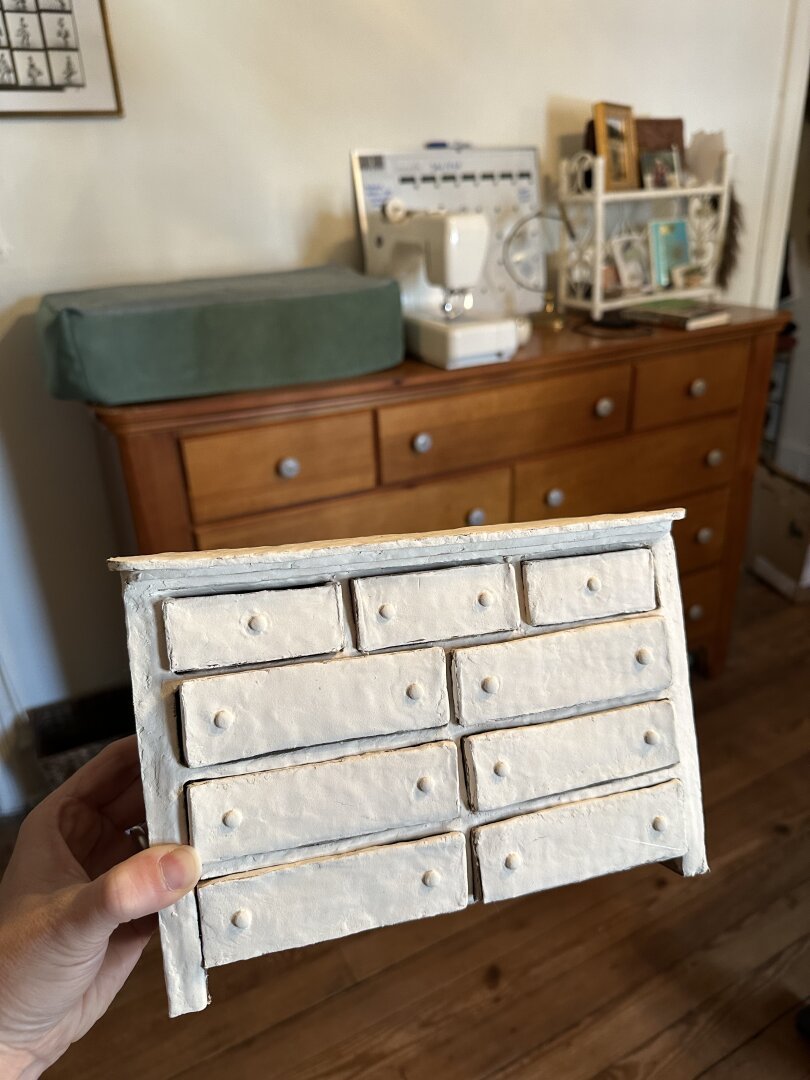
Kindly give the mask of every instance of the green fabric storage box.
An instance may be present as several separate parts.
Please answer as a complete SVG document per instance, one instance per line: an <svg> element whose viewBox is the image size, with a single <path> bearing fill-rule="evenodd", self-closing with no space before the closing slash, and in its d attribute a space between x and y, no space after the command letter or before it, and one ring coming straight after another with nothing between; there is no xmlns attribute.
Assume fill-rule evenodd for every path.
<svg viewBox="0 0 810 1080"><path fill-rule="evenodd" d="M56 397L110 405L193 397L343 378L390 368L403 358L403 334L399 289L394 281L366 277L347 268L327 266L294 271L228 278L106 288L48 295L42 299L37 318L50 392Z"/></svg>

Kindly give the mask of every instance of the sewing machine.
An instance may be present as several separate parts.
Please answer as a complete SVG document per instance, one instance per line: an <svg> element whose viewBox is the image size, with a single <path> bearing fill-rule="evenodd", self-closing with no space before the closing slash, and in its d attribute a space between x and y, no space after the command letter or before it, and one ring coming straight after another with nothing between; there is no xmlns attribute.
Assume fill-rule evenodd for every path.
<svg viewBox="0 0 810 1080"><path fill-rule="evenodd" d="M538 210L536 155L533 150L482 150L441 147L405 154L357 152L352 155L356 199L367 273L395 278L399 282L409 351L437 366L452 368L507 361L528 338L532 327L525 315L541 307L542 287L527 289L511 276L504 260L504 242L515 226Z"/></svg>

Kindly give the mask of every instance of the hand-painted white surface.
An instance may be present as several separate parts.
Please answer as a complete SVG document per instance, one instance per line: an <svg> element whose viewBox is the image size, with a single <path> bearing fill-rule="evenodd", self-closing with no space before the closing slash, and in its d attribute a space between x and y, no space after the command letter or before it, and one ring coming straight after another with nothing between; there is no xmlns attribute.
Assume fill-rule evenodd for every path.
<svg viewBox="0 0 810 1080"><path fill-rule="evenodd" d="M600 702L621 702L667 689L671 677L664 620L653 615L619 622L590 625L523 639L456 650L453 657L453 675L457 716L460 723L467 725L488 721L521 717L554 709Z"/></svg>
<svg viewBox="0 0 810 1080"><path fill-rule="evenodd" d="M266 852L347 837L363 837L398 826L447 823L459 814L459 782L456 743L444 741L401 750L354 755L318 763L192 783L187 788L190 839L205 863L245 854Z"/></svg>
<svg viewBox="0 0 810 1080"><path fill-rule="evenodd" d="M506 899L583 880L650 862L667 860L682 855L687 847L684 824L682 786L676 779L661 785L555 807L485 826L474 831L473 848L478 865L484 902Z"/></svg>
<svg viewBox="0 0 810 1080"><path fill-rule="evenodd" d="M207 968L273 951L297 947L360 931L460 909L467 905L466 843L462 833L450 833L415 842L368 849L362 851L204 883L198 889L203 951Z"/></svg>
<svg viewBox="0 0 810 1080"><path fill-rule="evenodd" d="M379 664L409 665L434 652L437 685L445 685L453 651L485 654L490 649L516 646L555 652L557 679L576 681L570 672L589 685L593 700L560 706L543 713L544 723L662 696L662 690L645 689L614 702L606 697L617 690L610 668L611 647L597 646L606 680L600 688L593 671L591 645L608 634L635 641L638 666L653 670L665 653L670 675L665 695L671 703L678 762L616 780L596 773L590 786L524 801L512 807L511 814L525 816L541 810L632 791L641 784L651 788L676 779L682 786L684 851L668 863L688 876L706 870L699 779L678 581L670 527L683 511L664 512L425 535L382 538L253 551L194 553L115 560L110 564L125 573L125 596L135 705L150 839L156 843L188 840L185 790L194 782L309 765L356 755L452 741L457 750L470 727L454 724L303 746L190 768L180 753L176 700L198 685L203 700L209 686L253 686L250 711L261 729L274 714L260 711L269 694L255 690L254 677L271 680L287 672L364 665L363 672L380 672ZM345 605L354 582L372 575L418 575L423 572L501 562L518 572L525 561L595 555L642 548L651 553L658 603L655 616L630 616L617 621L551 632L520 621L517 629L443 641L435 646L369 656L359 653L353 620L348 618L343 656L326 662L305 659L268 668L179 679L167 667L161 603L177 596L292 589L317 582L338 582ZM173 1015L206 1007L206 969L200 935L200 909L195 897L184 899L160 920L170 1010ZM372 841L367 837L353 837L217 860L205 866L209 880L198 892L236 881L255 881L259 875L361 853ZM473 811L461 776L456 820L436 824L400 825L374 834L375 850L392 851L391 845L417 842L438 829L468 838L473 830L503 819L504 808ZM319 910L321 875L309 874L297 911ZM314 716L328 715L332 695L314 694L303 727L311 730ZM559 652L559 641L567 637L587 643L580 652ZM342 713L352 718L359 713L356 694L344 698ZM480 886L468 877L467 903L481 898ZM270 935L255 947L271 949L287 939ZM248 930L251 919L238 907L239 931ZM351 933L357 925L353 916L334 933ZM235 734L229 753L248 753ZM236 731L219 716L218 733ZM630 670L632 689L647 684ZM614 659L623 663L624 649L617 646ZM498 721L497 732L508 730L510 722ZM373 912L376 899L372 896L364 908ZM445 720L453 703L446 697ZM310 685L310 673L298 676ZM525 673L532 685L532 666ZM403 908L396 918L410 917Z"/></svg>
<svg viewBox="0 0 810 1080"><path fill-rule="evenodd" d="M359 649L366 651L517 629L520 622L514 569L508 564L501 563L471 566L411 574L364 578L353 583Z"/></svg>
<svg viewBox="0 0 810 1080"><path fill-rule="evenodd" d="M335 653L343 647L342 608L338 588L334 583L307 589L189 597L167 600L163 607L170 668L180 672Z"/></svg>
<svg viewBox="0 0 810 1080"><path fill-rule="evenodd" d="M444 651L434 648L393 654L297 664L186 680L179 688L185 758L192 767L304 746L341 742L348 739L443 727L449 719Z"/></svg>
<svg viewBox="0 0 810 1080"><path fill-rule="evenodd" d="M676 763L678 759L672 708L668 701L662 700L564 720L479 734L465 738L463 745L470 783L470 797L473 810L485 810L506 807L547 795L571 791L611 779L636 776Z"/></svg>
<svg viewBox="0 0 810 1080"><path fill-rule="evenodd" d="M636 549L575 558L540 560L524 564L523 570L529 619L534 626L548 626L649 611L655 607L655 594L652 561L649 549Z"/></svg>

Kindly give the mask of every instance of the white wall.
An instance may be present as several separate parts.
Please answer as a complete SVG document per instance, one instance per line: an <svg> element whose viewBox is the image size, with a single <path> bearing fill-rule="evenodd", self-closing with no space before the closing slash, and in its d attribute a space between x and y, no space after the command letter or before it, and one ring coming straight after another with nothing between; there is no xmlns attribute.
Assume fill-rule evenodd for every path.
<svg viewBox="0 0 810 1080"><path fill-rule="evenodd" d="M25 707L116 683L126 675L117 583L105 571L104 560L116 547L87 413L80 405L51 402L42 385L31 319L43 291L143 280L270 269L357 257L347 153L353 146L410 147L430 138L461 138L483 144L538 144L544 171L555 176L561 137L579 134L596 99L631 103L639 115L684 116L688 132L723 130L738 162L737 193L747 212L743 260L731 294L740 301L773 297L777 270L758 281L756 254L764 242L764 209L773 208L778 122L785 92L784 71L797 26L808 23L808 1L682 0L676 5L636 0L237 0L107 0L126 113L124 120L0 120L0 235L7 249L0 266L0 612L7 652L3 659Z"/></svg>

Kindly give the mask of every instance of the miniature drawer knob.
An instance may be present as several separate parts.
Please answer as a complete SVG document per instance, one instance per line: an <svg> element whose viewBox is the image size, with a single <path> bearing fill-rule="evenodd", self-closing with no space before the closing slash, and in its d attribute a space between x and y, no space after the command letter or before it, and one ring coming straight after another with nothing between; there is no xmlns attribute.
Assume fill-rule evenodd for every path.
<svg viewBox="0 0 810 1080"><path fill-rule="evenodd" d="M221 730L226 730L231 727L234 720L234 715L232 711L228 709L220 709L214 715L213 722L216 727Z"/></svg>
<svg viewBox="0 0 810 1080"><path fill-rule="evenodd" d="M493 768L493 772L500 777L505 777L509 775L509 768L508 763L502 760L495 761Z"/></svg>
<svg viewBox="0 0 810 1080"><path fill-rule="evenodd" d="M389 621L394 618L396 612L395 605L388 603L384 603L379 607L378 611L379 617L385 621Z"/></svg>
<svg viewBox="0 0 810 1080"><path fill-rule="evenodd" d="M417 787L422 793L429 794L434 788L434 782L432 777L428 775L423 775L417 781Z"/></svg>
<svg viewBox="0 0 810 1080"><path fill-rule="evenodd" d="M656 745L661 742L661 737L657 731L651 729L644 732L644 740L647 745Z"/></svg>
<svg viewBox="0 0 810 1080"><path fill-rule="evenodd" d="M598 399L594 407L595 415L600 418L605 418L610 416L615 410L615 402L613 398L606 396Z"/></svg>
<svg viewBox="0 0 810 1080"><path fill-rule="evenodd" d="M478 595L477 600L478 605L483 608L490 608L494 602L494 596L490 591L484 590Z"/></svg>
<svg viewBox="0 0 810 1080"><path fill-rule="evenodd" d="M486 676L481 682L481 689L487 694L492 695L496 694L500 686L500 680L495 676Z"/></svg>
<svg viewBox="0 0 810 1080"><path fill-rule="evenodd" d="M513 871L517 869L521 864L522 860L520 854L516 852L511 852L506 855L504 862L506 869Z"/></svg>
<svg viewBox="0 0 810 1080"><path fill-rule="evenodd" d="M298 476L301 471L301 465L298 459L290 456L282 458L277 465L277 472L280 477L284 479L292 479Z"/></svg>
<svg viewBox="0 0 810 1080"><path fill-rule="evenodd" d="M415 435L411 442L411 446L414 452L418 454L424 454L430 451L433 446L433 437L427 432L420 432Z"/></svg>
<svg viewBox="0 0 810 1080"><path fill-rule="evenodd" d="M222 818L222 822L225 827L231 829L235 829L241 824L243 816L241 811L237 809L232 809L227 811L226 811Z"/></svg>
<svg viewBox="0 0 810 1080"><path fill-rule="evenodd" d="M547 493L545 497L545 501L548 506L555 508L561 506L565 500L565 494L563 490L558 488L552 488Z"/></svg>
<svg viewBox="0 0 810 1080"><path fill-rule="evenodd" d="M647 666L653 661L653 652L647 647L642 646L642 647L638 649L635 655L635 658L638 664L642 666Z"/></svg>
<svg viewBox="0 0 810 1080"><path fill-rule="evenodd" d="M600 578L597 576L590 576L586 583L587 590L591 593L596 594L601 590L602 584Z"/></svg>
<svg viewBox="0 0 810 1080"><path fill-rule="evenodd" d="M429 869L422 876L422 881L425 886L429 888L434 888L441 882L441 875L439 871L434 869Z"/></svg>
<svg viewBox="0 0 810 1080"><path fill-rule="evenodd" d="M709 544L712 540L714 536L714 530L710 527L706 526L699 529L696 534L696 539L699 544L704 545Z"/></svg>
<svg viewBox="0 0 810 1080"><path fill-rule="evenodd" d="M486 523L486 513L484 509L479 507L477 507L470 510L466 516L466 524L473 526L480 526Z"/></svg>
<svg viewBox="0 0 810 1080"><path fill-rule="evenodd" d="M687 615L690 621L698 621L702 619L704 615L704 609L702 605L698 603L694 603L688 608Z"/></svg>
<svg viewBox="0 0 810 1080"><path fill-rule="evenodd" d="M666 820L663 816L657 815L652 819L652 828L657 832L661 832L665 831L667 824Z"/></svg>
<svg viewBox="0 0 810 1080"><path fill-rule="evenodd" d="M267 616L260 613L254 613L247 619L247 626L250 631L255 634L265 633L268 628L269 624Z"/></svg>
<svg viewBox="0 0 810 1080"><path fill-rule="evenodd" d="M689 395L693 398L701 398L706 394L708 387L707 381L703 378L697 377L689 384Z"/></svg>
<svg viewBox="0 0 810 1080"><path fill-rule="evenodd" d="M707 454L705 459L707 466L714 468L719 467L723 462L725 458L724 452L718 448L712 448Z"/></svg>
<svg viewBox="0 0 810 1080"><path fill-rule="evenodd" d="M231 921L234 926L239 929L248 929L252 922L252 914L250 910L246 909L239 909L232 916Z"/></svg>
<svg viewBox="0 0 810 1080"><path fill-rule="evenodd" d="M418 701L423 697L424 691L422 685L419 683L415 682L408 685L406 689L406 694L409 699L413 701Z"/></svg>

